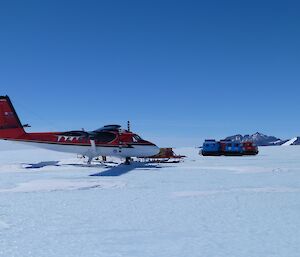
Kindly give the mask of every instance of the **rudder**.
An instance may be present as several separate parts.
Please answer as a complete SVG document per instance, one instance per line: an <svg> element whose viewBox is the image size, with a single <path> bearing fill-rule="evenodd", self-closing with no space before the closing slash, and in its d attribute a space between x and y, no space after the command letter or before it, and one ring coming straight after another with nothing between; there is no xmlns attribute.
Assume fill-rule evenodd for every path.
<svg viewBox="0 0 300 257"><path fill-rule="evenodd" d="M21 135L25 134L25 132L16 112L8 96L0 96L0 138L5 139L16 138Z"/></svg>

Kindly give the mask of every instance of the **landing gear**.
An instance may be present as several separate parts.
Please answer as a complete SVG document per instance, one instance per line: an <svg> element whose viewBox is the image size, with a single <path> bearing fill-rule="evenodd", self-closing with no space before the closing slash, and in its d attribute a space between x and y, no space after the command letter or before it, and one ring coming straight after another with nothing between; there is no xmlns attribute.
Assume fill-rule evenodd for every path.
<svg viewBox="0 0 300 257"><path fill-rule="evenodd" d="M130 157L126 157L124 165L125 164L126 165L130 165L131 158Z"/></svg>
<svg viewBox="0 0 300 257"><path fill-rule="evenodd" d="M91 160L92 162L93 157L88 157L88 159L87 164L90 165L91 165Z"/></svg>

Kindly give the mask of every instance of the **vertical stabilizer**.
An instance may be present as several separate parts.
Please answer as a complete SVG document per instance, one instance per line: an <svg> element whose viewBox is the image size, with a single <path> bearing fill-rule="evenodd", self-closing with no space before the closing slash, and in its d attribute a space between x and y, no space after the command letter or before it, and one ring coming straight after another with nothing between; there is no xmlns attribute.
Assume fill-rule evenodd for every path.
<svg viewBox="0 0 300 257"><path fill-rule="evenodd" d="M10 100L8 96L0 96L0 138L3 139L12 139L17 138L22 135L26 133L25 132L21 123Z"/></svg>

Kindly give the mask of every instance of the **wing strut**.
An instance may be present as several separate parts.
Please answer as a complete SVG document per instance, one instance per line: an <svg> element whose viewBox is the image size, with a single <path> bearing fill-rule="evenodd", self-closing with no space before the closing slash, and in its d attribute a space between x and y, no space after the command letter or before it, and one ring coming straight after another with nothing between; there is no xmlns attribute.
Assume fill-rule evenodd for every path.
<svg viewBox="0 0 300 257"><path fill-rule="evenodd" d="M91 154L92 155L88 156L88 160L87 164L90 165L92 160L94 156L96 156L97 151L96 148L95 140L94 139L90 139L91 149Z"/></svg>

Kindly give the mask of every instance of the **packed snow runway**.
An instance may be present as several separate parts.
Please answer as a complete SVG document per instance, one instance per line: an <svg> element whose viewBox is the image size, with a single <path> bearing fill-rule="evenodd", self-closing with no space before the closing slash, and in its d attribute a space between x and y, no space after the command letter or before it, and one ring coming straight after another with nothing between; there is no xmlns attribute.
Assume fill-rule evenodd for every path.
<svg viewBox="0 0 300 257"><path fill-rule="evenodd" d="M300 257L300 146L262 147L258 156L230 157L199 157L197 148L185 148L177 149L177 154L184 154L188 156L184 163L171 164L154 164L136 163L131 166L95 163L92 167L86 166L82 160L73 155L59 153L32 148L21 148L16 144L0 141L0 257L88 257L92 256L119 257L191 257L195 256L212 257Z"/></svg>

